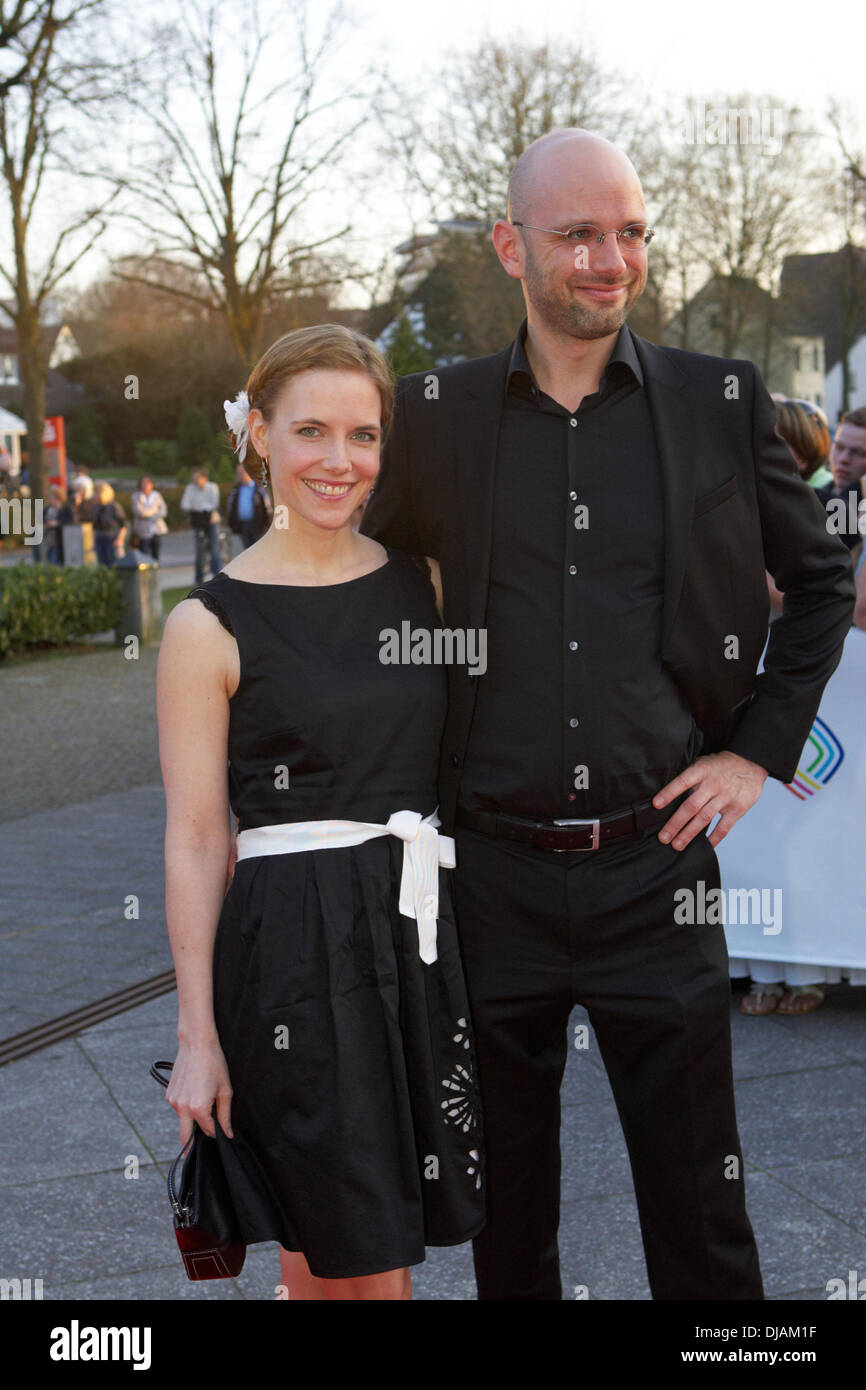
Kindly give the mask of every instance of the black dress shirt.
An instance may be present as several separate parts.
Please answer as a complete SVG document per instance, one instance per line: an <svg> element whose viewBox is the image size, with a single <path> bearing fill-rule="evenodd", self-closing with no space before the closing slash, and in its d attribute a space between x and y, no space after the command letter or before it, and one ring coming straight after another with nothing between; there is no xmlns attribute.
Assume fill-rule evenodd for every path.
<svg viewBox="0 0 866 1390"><path fill-rule="evenodd" d="M487 629L487 669L480 681L461 786L460 806L472 810L492 809L542 820L598 816L647 799L696 757L701 739L692 714L660 659L664 558L663 492L657 453L640 363L628 328L622 327L596 393L585 397L571 413L538 388L525 354L525 322L514 343L499 436Z"/></svg>

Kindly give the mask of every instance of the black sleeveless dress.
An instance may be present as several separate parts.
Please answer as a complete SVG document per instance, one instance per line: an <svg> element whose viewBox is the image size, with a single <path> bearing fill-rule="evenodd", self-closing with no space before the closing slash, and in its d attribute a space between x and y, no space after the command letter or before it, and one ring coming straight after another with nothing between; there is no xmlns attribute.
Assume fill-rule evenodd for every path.
<svg viewBox="0 0 866 1390"><path fill-rule="evenodd" d="M426 965L420 958L417 922L398 911L404 843L390 834L358 845L240 859L217 925L213 967L215 1020L231 1078L233 1142L216 1129L247 1244L276 1239L288 1250L303 1251L313 1275L325 1278L357 1277L422 1262L426 1246L459 1244L477 1234L484 1224L483 1146L472 1035L446 867L439 869L438 960ZM241 830L287 822L345 819L385 824L395 810L433 813L447 679L442 666L382 664L383 629L434 629L440 622L429 577L409 555L390 548L385 565L352 581L321 587L258 584L220 574L193 591L234 635L239 649L241 681L230 703L228 783L230 802Z"/></svg>

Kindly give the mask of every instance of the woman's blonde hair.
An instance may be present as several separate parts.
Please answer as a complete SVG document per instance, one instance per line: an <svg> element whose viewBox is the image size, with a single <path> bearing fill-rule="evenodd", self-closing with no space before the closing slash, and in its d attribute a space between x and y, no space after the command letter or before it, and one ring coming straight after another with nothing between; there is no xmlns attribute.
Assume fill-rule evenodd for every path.
<svg viewBox="0 0 866 1390"><path fill-rule="evenodd" d="M260 410L265 420L270 422L278 398L287 381L303 371L318 369L350 370L363 372L372 379L380 394L382 439L386 434L393 415L394 393L394 377L387 360L371 340L359 332L339 324L323 324L298 329L283 335L270 346L252 369L246 387L250 408ZM260 482L262 475L261 460L250 437L243 465L252 478ZM235 435L230 432L233 448L238 444Z"/></svg>
<svg viewBox="0 0 866 1390"><path fill-rule="evenodd" d="M115 499L115 493L113 488L108 482L102 481L96 484L96 492L97 496L101 502L109 502Z"/></svg>

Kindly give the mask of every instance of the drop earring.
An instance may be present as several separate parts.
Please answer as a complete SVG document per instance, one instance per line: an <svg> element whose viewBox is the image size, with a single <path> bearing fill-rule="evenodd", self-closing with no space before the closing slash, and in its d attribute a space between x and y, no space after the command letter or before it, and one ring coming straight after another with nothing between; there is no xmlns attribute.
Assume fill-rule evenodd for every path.
<svg viewBox="0 0 866 1390"><path fill-rule="evenodd" d="M262 460L262 482L265 487L269 487L268 458Z"/></svg>

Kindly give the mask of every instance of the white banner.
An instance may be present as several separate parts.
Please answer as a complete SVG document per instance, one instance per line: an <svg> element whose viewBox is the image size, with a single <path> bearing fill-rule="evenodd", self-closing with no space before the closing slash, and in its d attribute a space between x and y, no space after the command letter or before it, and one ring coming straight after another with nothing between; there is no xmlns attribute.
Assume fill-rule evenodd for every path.
<svg viewBox="0 0 866 1390"><path fill-rule="evenodd" d="M795 778L788 786L768 778L758 803L741 819L717 848L722 874L726 937L731 958L866 968L866 632L851 629L840 664L826 686L819 713L803 751ZM761 897L752 893L753 911L746 911L746 894L735 890L764 890Z"/></svg>

